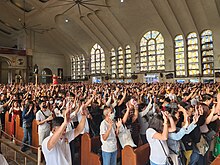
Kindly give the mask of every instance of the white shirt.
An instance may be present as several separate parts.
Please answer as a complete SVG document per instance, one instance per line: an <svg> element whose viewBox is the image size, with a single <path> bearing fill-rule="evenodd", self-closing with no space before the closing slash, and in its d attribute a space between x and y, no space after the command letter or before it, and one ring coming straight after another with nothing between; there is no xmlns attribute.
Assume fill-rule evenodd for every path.
<svg viewBox="0 0 220 165"><path fill-rule="evenodd" d="M108 129L109 125L107 121L103 120L101 123L100 128L100 137L102 144L101 149L102 147L102 151L107 152L115 152L117 149L117 142L114 126L114 124L107 139L106 140L106 141L103 140L102 135L105 134Z"/></svg>
<svg viewBox="0 0 220 165"><path fill-rule="evenodd" d="M1 165L8 165L8 164L5 158L1 153L0 155L0 159Z"/></svg>
<svg viewBox="0 0 220 165"><path fill-rule="evenodd" d="M57 107L56 109L55 107L54 112L57 118L58 117L63 117L62 113L61 112Z"/></svg>
<svg viewBox="0 0 220 165"><path fill-rule="evenodd" d="M47 109L46 111L45 111L42 113L40 109L36 114L36 120L41 121L45 120L47 118L42 114L44 113L46 116L50 116L51 115L51 111ZM38 132L45 132L49 130L50 130L50 124L49 124L46 122L40 125L38 125Z"/></svg>
<svg viewBox="0 0 220 165"><path fill-rule="evenodd" d="M42 151L45 157L46 163L48 165L72 165L71 154L69 143L75 138L74 134L74 130L72 130L68 132L67 131L64 138L60 139L54 147L50 150L48 150L47 146L48 142L53 134L52 133L46 138L44 140L42 144Z"/></svg>
<svg viewBox="0 0 220 165"><path fill-rule="evenodd" d="M169 99L172 100L176 100L176 95L171 93L169 95Z"/></svg>
<svg viewBox="0 0 220 165"><path fill-rule="evenodd" d="M148 128L146 132L146 136L148 143L149 141L150 149L150 159L153 163L158 164L166 164L166 160L167 158L160 143L161 141L162 144L167 155L169 155L169 150L167 144L167 142L165 141L160 140L160 141L159 143L159 140L154 138L153 137L154 134L157 133L154 129L150 128Z"/></svg>

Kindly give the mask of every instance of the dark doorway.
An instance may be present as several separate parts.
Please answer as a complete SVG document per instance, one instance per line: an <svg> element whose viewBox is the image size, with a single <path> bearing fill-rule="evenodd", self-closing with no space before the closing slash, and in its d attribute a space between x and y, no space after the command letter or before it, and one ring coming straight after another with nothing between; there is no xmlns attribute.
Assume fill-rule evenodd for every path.
<svg viewBox="0 0 220 165"><path fill-rule="evenodd" d="M44 68L41 74L42 74L42 83L52 83L52 71L48 68Z"/></svg>

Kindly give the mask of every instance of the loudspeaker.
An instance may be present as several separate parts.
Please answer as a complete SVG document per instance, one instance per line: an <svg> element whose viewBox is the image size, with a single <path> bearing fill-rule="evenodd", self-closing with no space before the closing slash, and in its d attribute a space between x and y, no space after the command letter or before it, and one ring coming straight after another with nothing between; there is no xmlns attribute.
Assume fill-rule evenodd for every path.
<svg viewBox="0 0 220 165"><path fill-rule="evenodd" d="M138 78L138 76L134 74L130 77L134 80Z"/></svg>
<svg viewBox="0 0 220 165"><path fill-rule="evenodd" d="M174 77L173 73L170 73L165 75L166 77L166 79L170 79L174 78Z"/></svg>
<svg viewBox="0 0 220 165"><path fill-rule="evenodd" d="M215 72L215 77L219 78L220 76L220 72Z"/></svg>

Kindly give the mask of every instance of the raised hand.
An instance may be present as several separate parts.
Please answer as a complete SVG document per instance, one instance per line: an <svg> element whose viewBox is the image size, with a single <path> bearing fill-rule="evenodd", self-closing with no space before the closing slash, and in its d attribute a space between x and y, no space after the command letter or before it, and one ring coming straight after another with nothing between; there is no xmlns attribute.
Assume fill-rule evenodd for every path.
<svg viewBox="0 0 220 165"><path fill-rule="evenodd" d="M86 117L87 115L88 117L89 113L85 106L85 104L83 103L80 108L81 108L81 115Z"/></svg>
<svg viewBox="0 0 220 165"><path fill-rule="evenodd" d="M95 89L93 92L94 97L97 93L97 90Z"/></svg>
<svg viewBox="0 0 220 165"><path fill-rule="evenodd" d="M178 111L181 112L185 112L186 111L185 108L184 108L180 105L178 105Z"/></svg>
<svg viewBox="0 0 220 165"><path fill-rule="evenodd" d="M108 122L109 126L111 129L114 123L109 117Z"/></svg>
<svg viewBox="0 0 220 165"><path fill-rule="evenodd" d="M116 123L116 125L119 129L121 127L122 123L122 119L120 117Z"/></svg>
<svg viewBox="0 0 220 165"><path fill-rule="evenodd" d="M196 124L197 123L200 116L198 110L196 108L193 118L193 123Z"/></svg>
<svg viewBox="0 0 220 165"><path fill-rule="evenodd" d="M211 110L212 113L215 113L216 110L215 105L214 103Z"/></svg>
<svg viewBox="0 0 220 165"><path fill-rule="evenodd" d="M64 123L68 124L71 120L70 115L72 107L72 103L70 101L69 103L66 107L66 110L64 116Z"/></svg>
<svg viewBox="0 0 220 165"><path fill-rule="evenodd" d="M165 112L161 111L161 112L163 116L164 123L167 123L168 121L168 112Z"/></svg>
<svg viewBox="0 0 220 165"><path fill-rule="evenodd" d="M204 111L202 106L200 105L199 104L198 111L199 115L203 115L203 113Z"/></svg>

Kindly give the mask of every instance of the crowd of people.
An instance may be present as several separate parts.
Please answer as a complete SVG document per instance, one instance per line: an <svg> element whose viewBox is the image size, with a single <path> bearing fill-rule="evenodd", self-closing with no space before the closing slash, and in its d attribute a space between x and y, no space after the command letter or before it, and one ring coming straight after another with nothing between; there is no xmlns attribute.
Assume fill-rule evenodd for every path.
<svg viewBox="0 0 220 165"><path fill-rule="evenodd" d="M99 136L102 144L101 151L103 165L117 165L118 140L119 134L123 133L122 128L127 128L136 147L144 144L149 143L150 147L150 165L165 165L169 163L176 165L208 165L213 159L212 154L215 143L215 136L219 136L220 102L220 84L216 83L210 84L196 83L198 84L186 83L155 83L151 84L143 83L124 84L108 83L97 84L81 83L75 83L73 84L40 84L36 86L32 84L25 85L17 84L0 85L0 113L1 121L0 126L4 130L5 111L8 111L11 116L11 135L14 136L15 128L16 116L21 115L24 132L23 144L21 150L25 153L32 141L32 121L36 119L38 126L39 146L40 144L47 164L72 164L74 161L74 155L77 150L76 145L76 141L80 141L81 134L88 133L92 136Z"/></svg>

